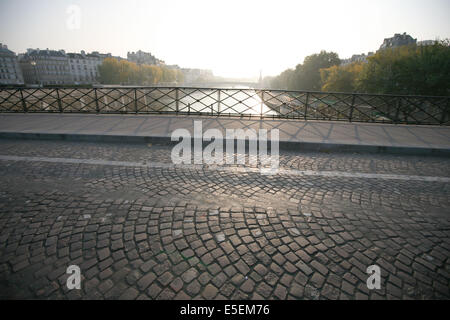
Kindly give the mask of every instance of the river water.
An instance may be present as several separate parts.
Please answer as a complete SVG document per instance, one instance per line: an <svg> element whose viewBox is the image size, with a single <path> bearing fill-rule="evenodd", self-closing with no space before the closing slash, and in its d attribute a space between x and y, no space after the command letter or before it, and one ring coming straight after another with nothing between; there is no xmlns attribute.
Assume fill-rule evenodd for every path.
<svg viewBox="0 0 450 320"><path fill-rule="evenodd" d="M264 104L254 88L243 86L234 86L236 87L223 88L224 90L220 90L220 104L219 101L219 91L216 89L209 89L197 91L194 89L181 90L179 98L179 111L184 112L206 112L210 113L253 114L258 115L262 113L265 115L274 115L277 113ZM245 91L239 91L239 89L249 89ZM169 109L174 109L172 103Z"/></svg>

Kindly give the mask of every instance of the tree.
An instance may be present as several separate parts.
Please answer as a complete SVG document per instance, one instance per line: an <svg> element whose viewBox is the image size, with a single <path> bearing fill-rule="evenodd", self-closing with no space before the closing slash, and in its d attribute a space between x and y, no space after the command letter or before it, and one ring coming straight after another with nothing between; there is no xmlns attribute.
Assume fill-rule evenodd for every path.
<svg viewBox="0 0 450 320"><path fill-rule="evenodd" d="M118 60L114 58L105 58L99 68L100 82L104 84L119 84L142 85L153 85L162 82L182 82L184 77L181 70L167 68L154 65L137 65L136 63L125 60Z"/></svg>
<svg viewBox="0 0 450 320"><path fill-rule="evenodd" d="M368 62L361 71L358 81L358 89L363 92L372 93L399 94L430 95L450 95L450 89L450 53L449 40L444 40L429 46L420 46L412 45L391 49L381 50L374 55L368 58Z"/></svg>
<svg viewBox="0 0 450 320"><path fill-rule="evenodd" d="M284 71L278 76L273 78L271 82L271 87L275 89L285 89L285 90L289 89L290 85L291 85L294 74L294 70L290 69L288 69Z"/></svg>
<svg viewBox="0 0 450 320"><path fill-rule="evenodd" d="M102 63L98 68L99 72L99 79L101 83L106 84L119 84L120 82L120 76L119 72L120 68L119 65L118 60L114 58L105 58Z"/></svg>
<svg viewBox="0 0 450 320"><path fill-rule="evenodd" d="M139 84L138 81L139 77L138 72L139 74L139 67L134 63L125 60L121 60L119 63L119 80L121 84Z"/></svg>
<svg viewBox="0 0 450 320"><path fill-rule="evenodd" d="M363 63L354 63L344 66L334 66L320 70L321 75L322 87L322 91L331 92L356 92L357 90L359 77L362 69L363 69Z"/></svg>
<svg viewBox="0 0 450 320"><path fill-rule="evenodd" d="M162 67L162 81L165 82L172 82L176 81L176 70L165 67Z"/></svg>
<svg viewBox="0 0 450 320"><path fill-rule="evenodd" d="M181 70L177 69L176 72L176 79L177 83L183 83L184 81L184 74Z"/></svg>
<svg viewBox="0 0 450 320"><path fill-rule="evenodd" d="M142 81L141 85L152 85L156 83L157 83L157 69L154 67L156 66L146 65L142 65L141 67Z"/></svg>
<svg viewBox="0 0 450 320"><path fill-rule="evenodd" d="M336 65L340 65L340 60L337 53L331 52L327 52L322 50L319 54L314 54L309 56L304 59L303 65L298 65L296 68L294 83L291 89L302 90L320 91L322 86L321 80L320 69L327 68Z"/></svg>
<svg viewBox="0 0 450 320"><path fill-rule="evenodd" d="M296 90L307 90L320 91L322 86L321 79L320 69L327 68L340 64L340 60L337 54L333 52L327 52L322 50L319 54L314 54L305 58L303 64L298 64L294 70L290 69L286 70L272 80L271 87L279 89Z"/></svg>

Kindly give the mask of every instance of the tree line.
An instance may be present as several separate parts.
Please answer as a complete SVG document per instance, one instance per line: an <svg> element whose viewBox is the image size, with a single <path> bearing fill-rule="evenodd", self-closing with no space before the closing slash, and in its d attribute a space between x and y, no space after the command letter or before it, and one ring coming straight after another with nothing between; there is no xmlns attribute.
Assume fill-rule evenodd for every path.
<svg viewBox="0 0 450 320"><path fill-rule="evenodd" d="M141 85L152 85L164 82L166 83L171 82L183 82L183 74L181 70L168 68L163 66L149 65L144 64L140 65L126 60L119 60L115 58L105 58L99 67L99 81L103 84Z"/></svg>
<svg viewBox="0 0 450 320"><path fill-rule="evenodd" d="M423 46L412 45L380 50L375 54L367 58L367 62L356 62L342 66L337 53L322 51L318 54L314 54L305 58L303 64L297 65L295 69L286 70L276 77L265 79L266 84L275 89L335 92L351 92L385 94L400 94L450 96L450 41L448 40L436 41L433 45Z"/></svg>

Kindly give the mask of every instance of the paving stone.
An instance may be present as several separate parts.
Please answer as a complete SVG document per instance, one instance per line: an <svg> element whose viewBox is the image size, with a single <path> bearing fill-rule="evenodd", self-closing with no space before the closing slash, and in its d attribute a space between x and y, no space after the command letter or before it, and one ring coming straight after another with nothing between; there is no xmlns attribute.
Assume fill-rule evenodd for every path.
<svg viewBox="0 0 450 320"><path fill-rule="evenodd" d="M154 299L156 299L156 298L162 290L156 283L153 283L148 289L147 291L148 295Z"/></svg>
<svg viewBox="0 0 450 320"><path fill-rule="evenodd" d="M171 282L170 287L176 292L178 292L183 286L183 280L182 282L181 278L177 278L175 279Z"/></svg>
<svg viewBox="0 0 450 320"><path fill-rule="evenodd" d="M212 285L210 284L208 284L205 288L202 293L202 295L206 300L210 300L214 298L217 294L218 293L218 289Z"/></svg>
<svg viewBox="0 0 450 320"><path fill-rule="evenodd" d="M302 298L304 293L304 286L299 285L295 283L290 287L289 292L290 294L297 298Z"/></svg>
<svg viewBox="0 0 450 320"><path fill-rule="evenodd" d="M263 282L261 282L257 287L255 292L259 294L266 299L269 297L272 291L272 288Z"/></svg>
<svg viewBox="0 0 450 320"><path fill-rule="evenodd" d="M268 271L266 267L261 264L258 264L254 269L258 274L262 276L266 275Z"/></svg>
<svg viewBox="0 0 450 320"><path fill-rule="evenodd" d="M196 280L194 280L186 287L186 291L190 296L194 296L200 292L201 288L201 287L200 283Z"/></svg>
<svg viewBox="0 0 450 320"><path fill-rule="evenodd" d="M119 299L124 300L132 300L136 299L139 294L139 292L135 289L131 287L132 288L128 288L119 298Z"/></svg>
<svg viewBox="0 0 450 320"><path fill-rule="evenodd" d="M183 273L181 277L185 283L190 283L190 282L198 277L198 273L196 269L192 268Z"/></svg>
<svg viewBox="0 0 450 320"><path fill-rule="evenodd" d="M251 293L253 291L255 284L254 280L248 279L241 285L240 289L245 292L247 293Z"/></svg>
<svg viewBox="0 0 450 320"><path fill-rule="evenodd" d="M274 294L278 299L283 300L285 299L287 294L287 290L286 287L282 286L283 285L278 284L275 289Z"/></svg>
<svg viewBox="0 0 450 320"><path fill-rule="evenodd" d="M153 283L153 281L158 277L153 273L148 273L140 278L137 282L137 284L138 288L142 291L149 287L149 285Z"/></svg>
<svg viewBox="0 0 450 320"><path fill-rule="evenodd" d="M162 286L166 287L173 279L174 278L172 274L168 271L166 272L157 278L157 279L161 284Z"/></svg>

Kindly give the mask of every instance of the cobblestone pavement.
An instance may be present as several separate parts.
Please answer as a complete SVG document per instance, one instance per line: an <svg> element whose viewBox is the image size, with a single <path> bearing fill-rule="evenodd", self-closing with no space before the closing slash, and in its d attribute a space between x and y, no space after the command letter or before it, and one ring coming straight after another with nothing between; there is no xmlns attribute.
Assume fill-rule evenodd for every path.
<svg viewBox="0 0 450 320"><path fill-rule="evenodd" d="M355 154L299 153L287 152L280 155L281 168L304 170L406 175L403 180L381 178L277 175L266 176L233 168L225 172L208 167L194 168L161 168L81 163L47 162L25 158L21 161L0 160L0 298L85 299L385 299L448 299L450 295L450 186L449 182L408 180L408 175L450 177L450 159L444 158ZM43 141L0 140L0 156L38 157L169 163L171 149L165 146ZM82 289L68 291L66 268L73 264L81 266ZM373 264L381 268L381 290L369 290L366 285L368 266Z"/></svg>

